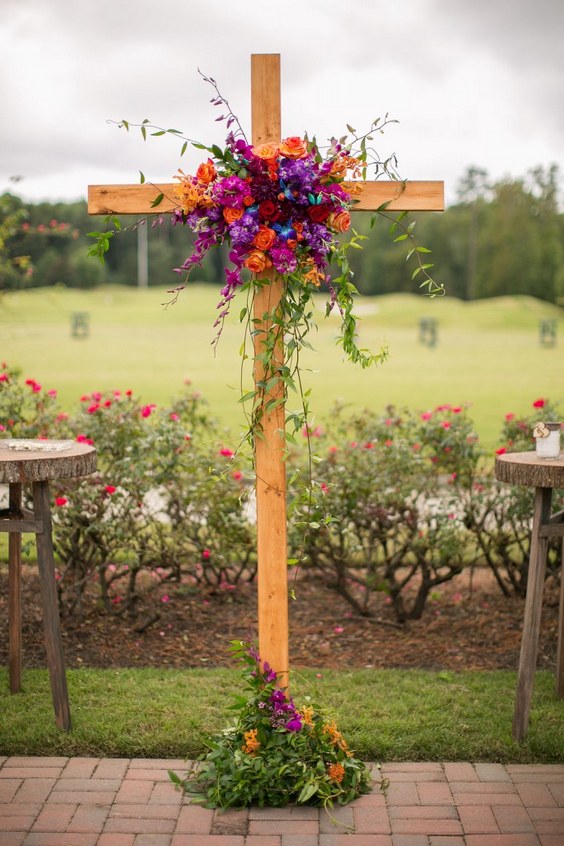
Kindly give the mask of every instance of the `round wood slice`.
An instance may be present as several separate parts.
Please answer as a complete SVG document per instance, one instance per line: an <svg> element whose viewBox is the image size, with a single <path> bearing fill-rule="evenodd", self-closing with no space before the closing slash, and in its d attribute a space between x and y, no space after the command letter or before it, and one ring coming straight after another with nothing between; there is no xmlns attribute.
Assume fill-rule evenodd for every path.
<svg viewBox="0 0 564 846"><path fill-rule="evenodd" d="M564 488L564 454L560 454L559 458L550 460L537 457L535 450L527 452L510 453L496 456L495 467L495 475L498 480L506 483L541 488Z"/></svg>
<svg viewBox="0 0 564 846"><path fill-rule="evenodd" d="M26 483L87 476L96 470L96 451L94 447L84 443L73 443L71 447L62 451L46 452L30 450L19 451L6 448L0 439L0 483Z"/></svg>

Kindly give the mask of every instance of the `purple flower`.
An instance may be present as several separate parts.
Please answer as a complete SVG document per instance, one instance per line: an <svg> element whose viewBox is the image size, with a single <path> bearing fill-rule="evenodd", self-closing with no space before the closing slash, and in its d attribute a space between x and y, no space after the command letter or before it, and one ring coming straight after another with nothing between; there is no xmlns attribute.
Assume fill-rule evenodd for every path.
<svg viewBox="0 0 564 846"><path fill-rule="evenodd" d="M271 668L268 662L264 662L263 667L264 679L267 684L276 681L277 675L275 671ZM274 697L274 693L279 692L283 698L284 694L280 691L275 691L273 694Z"/></svg>
<svg viewBox="0 0 564 846"><path fill-rule="evenodd" d="M286 729L291 732L299 732L302 728L302 722L298 715L296 715L285 724Z"/></svg>
<svg viewBox="0 0 564 846"><path fill-rule="evenodd" d="M297 268L297 259L295 253L287 247L282 246L280 247L273 247L270 251L273 265L277 272L281 274L293 273Z"/></svg>
<svg viewBox="0 0 564 846"><path fill-rule="evenodd" d="M232 175L216 181L213 187L213 200L221 205L236 208L243 208L243 198L249 194L249 188L246 182L236 175Z"/></svg>

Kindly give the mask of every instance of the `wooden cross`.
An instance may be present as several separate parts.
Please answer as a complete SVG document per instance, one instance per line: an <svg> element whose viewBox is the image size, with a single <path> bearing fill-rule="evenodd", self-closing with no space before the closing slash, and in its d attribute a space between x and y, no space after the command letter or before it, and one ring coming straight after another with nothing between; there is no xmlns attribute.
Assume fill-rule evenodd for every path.
<svg viewBox="0 0 564 846"><path fill-rule="evenodd" d="M257 502L258 612L259 648L261 659L278 672L281 685L286 688L289 663L286 515L286 475L284 459L285 406L279 403L271 413L263 409L271 398L282 396L282 383L263 399L262 437L255 439L256 496ZM280 74L280 56L276 54L256 54L251 56L252 145L281 141ZM90 214L146 214L171 212L178 207L173 184L144 184L131 185L98 185L89 187L88 210ZM366 181L353 210L375 211L386 202L388 211L440 211L444 209L443 182L433 181L420 182ZM268 330L268 321L263 319L265 315L275 313L283 292L284 278L269 269L270 284L259 288L255 294L254 316ZM261 352L264 335L258 334L255 338L255 356ZM165 196L156 209L151 204L160 193ZM255 382L261 379L260 364L255 364ZM280 344L278 355L281 361L283 352ZM265 279L265 271L259 277Z"/></svg>

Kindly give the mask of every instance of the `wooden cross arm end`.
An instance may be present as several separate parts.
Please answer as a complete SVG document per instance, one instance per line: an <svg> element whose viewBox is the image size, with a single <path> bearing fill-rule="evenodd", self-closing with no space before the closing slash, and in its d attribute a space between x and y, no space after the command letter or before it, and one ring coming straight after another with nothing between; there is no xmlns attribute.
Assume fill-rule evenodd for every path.
<svg viewBox="0 0 564 846"><path fill-rule="evenodd" d="M161 184L146 183L141 184L107 185L91 185L88 190L88 213L94 215L119 214L131 214L140 215L168 213L179 207L175 191L177 186L173 183ZM357 201L352 208L356 211L375 211L384 203L388 202L387 211L444 211L444 183L440 181L409 181L404 183L391 181L370 181L344 184L362 187L360 193L353 198ZM152 205L154 201L161 193L164 197L156 207Z"/></svg>

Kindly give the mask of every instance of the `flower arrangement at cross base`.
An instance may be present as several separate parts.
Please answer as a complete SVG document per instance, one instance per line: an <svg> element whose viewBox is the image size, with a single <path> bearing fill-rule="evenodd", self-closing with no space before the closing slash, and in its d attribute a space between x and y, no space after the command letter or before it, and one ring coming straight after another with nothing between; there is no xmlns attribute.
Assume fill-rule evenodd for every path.
<svg viewBox="0 0 564 846"><path fill-rule="evenodd" d="M245 665L243 676L249 692L248 698L238 696L234 707L239 711L235 723L209 742L209 750L190 770L184 779L169 771L172 781L191 796L192 801L210 807L243 807L251 805L278 807L290 804L324 805L345 804L370 790L371 778L367 766L355 757L334 721L317 713L312 705L297 707L277 685L277 676L267 663L262 663L256 649L237 640L232 645L233 651Z"/></svg>

